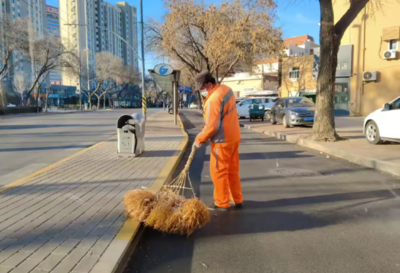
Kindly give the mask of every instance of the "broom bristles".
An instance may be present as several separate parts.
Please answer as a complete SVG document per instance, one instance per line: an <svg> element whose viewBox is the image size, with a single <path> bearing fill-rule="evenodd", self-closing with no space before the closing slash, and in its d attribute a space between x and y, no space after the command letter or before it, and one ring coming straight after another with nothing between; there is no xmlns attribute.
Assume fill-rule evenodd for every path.
<svg viewBox="0 0 400 273"><path fill-rule="evenodd" d="M150 213L154 204L155 199L155 195L149 191L141 190L133 190L124 195L124 199L125 213L128 218L134 219L140 221L145 221Z"/></svg>
<svg viewBox="0 0 400 273"><path fill-rule="evenodd" d="M145 226L150 226L156 229L163 231L167 231L165 225L166 222L172 213L173 209L183 203L185 199L181 196L172 193L166 192L161 192L156 195L156 202L150 214L147 218L145 222Z"/></svg>
<svg viewBox="0 0 400 273"><path fill-rule="evenodd" d="M127 193L124 197L125 212L128 217L143 222L146 226L150 226L163 232L172 233L189 236L196 229L205 226L210 220L210 215L208 210L202 201L195 197L190 199L186 199L179 194L184 192L186 181L189 181L193 196L195 196L189 175L189 167L193 159L196 148L193 148L186 165L180 175L169 183L163 186L161 190L156 194L143 190L133 190Z"/></svg>

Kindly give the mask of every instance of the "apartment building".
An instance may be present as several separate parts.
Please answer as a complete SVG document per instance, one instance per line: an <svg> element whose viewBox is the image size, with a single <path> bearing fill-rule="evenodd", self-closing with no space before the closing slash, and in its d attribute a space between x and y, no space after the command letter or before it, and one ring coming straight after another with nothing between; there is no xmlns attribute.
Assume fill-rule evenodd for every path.
<svg viewBox="0 0 400 273"><path fill-rule="evenodd" d="M311 36L307 35L303 35L301 36L291 37L284 39L284 50L286 55L289 56L304 56L313 55L314 53L315 48L319 48L319 45L314 42L314 38Z"/></svg>
<svg viewBox="0 0 400 273"><path fill-rule="evenodd" d="M279 66L279 59L277 58L267 58L265 59L260 59L256 61L255 62L254 68L253 71L255 74L265 74L276 75L278 74Z"/></svg>
<svg viewBox="0 0 400 273"><path fill-rule="evenodd" d="M21 18L29 17L31 25L31 29L35 32L32 34L40 37L46 35L47 33L46 8L46 4L44 0L32 0L28 2L28 0L0 0L0 19L4 18L7 16L14 20ZM26 77L28 85L32 80L33 82L35 76L34 69L30 60L30 56L24 56L20 53L15 52L12 58L12 63L18 62L18 65L15 65L13 70L4 81L4 85L11 86L12 81L13 77L16 73L23 73ZM2 58L1 53L0 51L0 61ZM28 3L32 3L29 5Z"/></svg>
<svg viewBox="0 0 400 273"><path fill-rule="evenodd" d="M81 68L83 72L89 71L90 75L94 72L95 56L96 52L108 51L124 60L125 64L137 68L138 66L137 50L138 46L137 37L137 23L136 8L124 2L120 2L115 5L99 0L60 0L60 18L66 20L66 28L61 28L61 37L63 42L69 44L79 53L81 60ZM79 77L64 73L63 76L63 85L79 86ZM126 42L130 44L130 46L126 46Z"/></svg>
<svg viewBox="0 0 400 273"><path fill-rule="evenodd" d="M276 91L278 88L278 81L276 76L268 75L256 75L249 73L237 73L231 77L227 77L223 79L222 84L229 86L235 94L235 97L245 97L250 96L259 91Z"/></svg>
<svg viewBox="0 0 400 273"><path fill-rule="evenodd" d="M104 21L106 21L104 28L105 28L105 34L107 37L107 43L104 43L104 49L101 51L109 51L114 55L123 58L123 53L122 46L123 42L120 37L124 38L122 31L122 10L117 6L107 3L105 3L104 8L105 13L104 14Z"/></svg>
<svg viewBox="0 0 400 273"><path fill-rule="evenodd" d="M46 8L47 30L47 35L57 37L61 38L60 37L60 29L59 8L47 5ZM49 80L51 84L54 84L61 85L62 79L60 72L55 70L51 70L49 76Z"/></svg>
<svg viewBox="0 0 400 273"><path fill-rule="evenodd" d="M56 37L60 37L60 26L59 9L56 7L47 5L46 7L46 11L47 31L47 35Z"/></svg>
<svg viewBox="0 0 400 273"><path fill-rule="evenodd" d="M282 76L281 97L296 96L308 97L316 101L316 94L319 63L320 59L318 50L316 50L313 55L303 56L288 56L282 59ZM350 111L351 109L349 87L349 80L352 74L352 65L353 45L343 45L339 47L338 58L338 64L336 70L334 104L335 114L338 115L351 115Z"/></svg>
<svg viewBox="0 0 400 273"><path fill-rule="evenodd" d="M81 71L85 73L85 76L93 74L94 70L96 47L96 39L95 35L96 31L95 14L95 0L59 0L59 12L62 26L60 31L62 42L68 47L75 51L80 57ZM63 85L76 86L80 89L80 81L79 76L64 72L62 74L62 81Z"/></svg>
<svg viewBox="0 0 400 273"><path fill-rule="evenodd" d="M400 41L400 19L398 12L400 9L400 3L397 1L385 1L382 10L365 8L361 11L354 21L348 27L341 41L341 45L352 45L354 49L352 56L352 72L347 83L350 99L349 103L351 115L367 115L377 109L381 108L384 104L392 101L400 95L400 49L399 45ZM344 13L349 9L349 2L344 0L337 0L334 4L335 19L339 20Z"/></svg>
<svg viewBox="0 0 400 273"><path fill-rule="evenodd" d="M117 5L122 11L122 24L121 24L123 36L130 46L125 43L122 44L122 52L124 61L126 65L131 66L137 69L138 67L138 50L137 17L137 8L124 2L118 2Z"/></svg>

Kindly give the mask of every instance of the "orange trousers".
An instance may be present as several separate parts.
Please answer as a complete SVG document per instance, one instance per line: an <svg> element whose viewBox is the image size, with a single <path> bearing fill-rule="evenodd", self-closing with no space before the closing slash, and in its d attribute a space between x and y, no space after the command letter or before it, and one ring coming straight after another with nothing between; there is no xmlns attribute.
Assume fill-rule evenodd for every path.
<svg viewBox="0 0 400 273"><path fill-rule="evenodd" d="M230 193L235 204L240 204L243 202L239 170L239 145L233 145L225 147L217 147L213 144L211 144L210 170L211 178L214 184L214 193L215 205L229 209Z"/></svg>

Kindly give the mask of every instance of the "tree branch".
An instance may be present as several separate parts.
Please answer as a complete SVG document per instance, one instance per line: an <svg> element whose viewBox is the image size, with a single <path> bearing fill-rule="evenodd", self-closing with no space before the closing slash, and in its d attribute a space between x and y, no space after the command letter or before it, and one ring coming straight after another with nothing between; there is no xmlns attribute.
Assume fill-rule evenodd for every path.
<svg viewBox="0 0 400 273"><path fill-rule="evenodd" d="M217 80L220 84L224 79L231 71L232 68L238 63L239 59L240 58L236 58L236 60L230 64L230 65L224 74L221 78L221 80L217 79Z"/></svg>
<svg viewBox="0 0 400 273"><path fill-rule="evenodd" d="M335 33L340 37L342 37L345 31L348 27L354 20L360 12L366 5L369 1L370 0L351 0L350 3L350 7L337 23L336 22L335 29Z"/></svg>

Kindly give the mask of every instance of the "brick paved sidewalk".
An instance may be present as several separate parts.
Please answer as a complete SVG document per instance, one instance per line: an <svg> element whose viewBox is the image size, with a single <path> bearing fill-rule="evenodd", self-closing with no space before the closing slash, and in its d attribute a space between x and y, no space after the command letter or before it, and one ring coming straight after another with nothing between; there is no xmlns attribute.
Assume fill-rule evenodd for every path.
<svg viewBox="0 0 400 273"><path fill-rule="evenodd" d="M116 138L94 147L49 170L30 179L26 183L12 188L0 194L0 272L112 272L129 242L128 240L116 240L116 236L125 222L122 203L123 195L129 190L137 188L150 187L156 179L160 179L159 175L170 161L177 161L186 139L180 127L173 125L173 116L163 113L158 113L148 120L146 127L146 153L137 158L118 157L116 153Z"/></svg>

